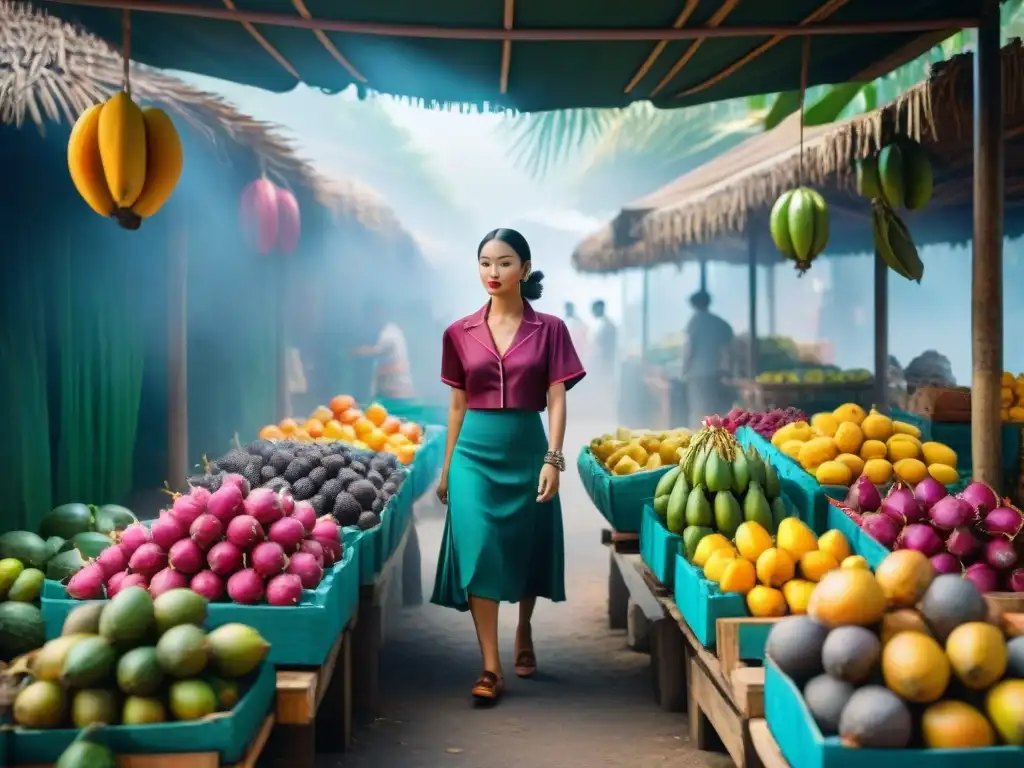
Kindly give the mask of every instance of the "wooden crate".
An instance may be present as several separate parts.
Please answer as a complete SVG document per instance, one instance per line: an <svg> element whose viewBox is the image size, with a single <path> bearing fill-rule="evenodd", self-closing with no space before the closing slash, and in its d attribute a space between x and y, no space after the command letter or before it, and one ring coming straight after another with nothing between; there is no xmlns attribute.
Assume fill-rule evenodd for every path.
<svg viewBox="0 0 1024 768"><path fill-rule="evenodd" d="M764 768L789 768L789 763L782 754L764 718L752 719L749 726L751 739L757 757Z"/></svg>

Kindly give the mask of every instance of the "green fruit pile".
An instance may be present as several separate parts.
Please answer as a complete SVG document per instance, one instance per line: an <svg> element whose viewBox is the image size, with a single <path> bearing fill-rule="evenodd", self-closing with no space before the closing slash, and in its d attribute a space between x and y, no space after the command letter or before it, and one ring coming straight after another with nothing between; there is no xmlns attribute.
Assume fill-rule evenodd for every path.
<svg viewBox="0 0 1024 768"><path fill-rule="evenodd" d="M258 669L271 647L256 630L241 624L226 624L208 633L201 629L207 615L207 600L190 589L175 589L154 599L141 587L127 587L107 603L86 603L75 608L67 617L60 636L46 643L28 659L31 681L18 693L13 706L14 723L27 728L40 729L102 725L136 725L170 720L189 721L232 709L241 697L240 680Z"/></svg>
<svg viewBox="0 0 1024 768"><path fill-rule="evenodd" d="M695 434L679 465L662 477L655 490L654 508L668 530L683 537L684 556L691 561L701 539L717 531L731 540L742 522L758 522L768 533L773 533L779 521L790 515L782 496L779 478L774 468L752 446L744 450L730 433L722 427L709 425Z"/></svg>
<svg viewBox="0 0 1024 768"><path fill-rule="evenodd" d="M803 186L781 194L772 209L769 222L770 234L775 245L785 258L795 261L797 270L801 274L809 269L812 261L823 252L828 243L830 228L828 207L823 197L815 190Z"/></svg>

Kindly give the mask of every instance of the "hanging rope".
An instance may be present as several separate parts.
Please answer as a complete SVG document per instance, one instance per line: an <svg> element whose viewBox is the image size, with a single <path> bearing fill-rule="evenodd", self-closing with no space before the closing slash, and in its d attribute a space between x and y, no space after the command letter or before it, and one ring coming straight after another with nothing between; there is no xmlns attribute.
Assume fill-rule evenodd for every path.
<svg viewBox="0 0 1024 768"><path fill-rule="evenodd" d="M130 11L126 9L122 11L122 36L123 80L122 86L125 93L131 96L130 70L131 44L131 22Z"/></svg>
<svg viewBox="0 0 1024 768"><path fill-rule="evenodd" d="M804 111L808 76L811 36L805 35L803 39L800 80L799 113L799 183L802 187L804 181Z"/></svg>

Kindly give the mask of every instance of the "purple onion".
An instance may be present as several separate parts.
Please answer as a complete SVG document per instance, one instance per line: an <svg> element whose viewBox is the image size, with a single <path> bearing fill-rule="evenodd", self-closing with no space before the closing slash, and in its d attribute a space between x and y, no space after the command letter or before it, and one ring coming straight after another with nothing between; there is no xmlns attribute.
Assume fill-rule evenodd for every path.
<svg viewBox="0 0 1024 768"><path fill-rule="evenodd" d="M927 476L920 481L915 488L913 493L915 498L925 510L929 510L939 501L947 497L948 492L945 486L933 477Z"/></svg>
<svg viewBox="0 0 1024 768"><path fill-rule="evenodd" d="M1007 578L1006 581L1007 590L1011 592L1024 593L1024 568L1017 568L1012 571Z"/></svg>
<svg viewBox="0 0 1024 768"><path fill-rule="evenodd" d="M938 501L928 512L932 525L943 531L949 531L967 524L973 516L973 510L966 502L953 496L946 496Z"/></svg>
<svg viewBox="0 0 1024 768"><path fill-rule="evenodd" d="M996 570L987 564L979 562L968 567L964 573L964 577L973 583L981 594L998 591L999 585L999 576Z"/></svg>
<svg viewBox="0 0 1024 768"><path fill-rule="evenodd" d="M999 505L999 498L995 491L989 486L981 482L976 481L969 484L958 496L968 503L974 510L979 512L983 515L995 508Z"/></svg>
<svg viewBox="0 0 1024 768"><path fill-rule="evenodd" d="M946 540L946 548L950 554L956 558L964 558L969 556L977 550L981 543L970 527L962 526L954 529L949 535Z"/></svg>
<svg viewBox="0 0 1024 768"><path fill-rule="evenodd" d="M984 557L986 562L995 569L1003 571L1012 569L1017 564L1018 556L1016 551L1011 541L1003 537L997 536L985 544Z"/></svg>
<svg viewBox="0 0 1024 768"><path fill-rule="evenodd" d="M936 531L928 524L914 523L905 527L899 537L900 548L917 550L929 558L943 551L944 543Z"/></svg>
<svg viewBox="0 0 1024 768"><path fill-rule="evenodd" d="M1000 506L994 508L983 517L982 530L991 535L1001 535L1009 537L1015 537L1024 525L1024 518L1019 510L1006 506Z"/></svg>
<svg viewBox="0 0 1024 768"><path fill-rule="evenodd" d="M931 557L930 560L937 574L955 574L959 575L963 573L963 567L958 559L953 555L948 552L943 552Z"/></svg>
<svg viewBox="0 0 1024 768"><path fill-rule="evenodd" d="M877 512L881 505L881 497L878 489L867 476L861 475L851 488L847 498L849 505L857 511L870 513Z"/></svg>
<svg viewBox="0 0 1024 768"><path fill-rule="evenodd" d="M881 504L881 511L901 525L922 521L926 514L921 505L915 498L911 490L905 486L897 484L893 487Z"/></svg>
<svg viewBox="0 0 1024 768"><path fill-rule="evenodd" d="M868 513L860 517L859 524L862 530L881 545L891 550L900 536L900 526L895 520L881 513Z"/></svg>

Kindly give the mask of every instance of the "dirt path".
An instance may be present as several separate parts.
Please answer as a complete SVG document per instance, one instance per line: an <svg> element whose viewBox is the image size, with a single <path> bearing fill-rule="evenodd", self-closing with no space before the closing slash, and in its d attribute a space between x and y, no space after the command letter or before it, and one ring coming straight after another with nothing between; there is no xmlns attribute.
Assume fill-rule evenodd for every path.
<svg viewBox="0 0 1024 768"><path fill-rule="evenodd" d="M559 605L539 604L533 624L540 671L534 680L522 681L511 674L516 608L502 608L503 656L510 679L504 701L495 709L476 708L471 702L468 689L479 672L479 653L469 616L427 604L405 610L390 635L381 657L382 717L371 725L357 729L355 750L343 757L321 756L320 766L419 768L462 766L469 768L559 768L628 766L632 768L680 768L684 766L732 765L728 759L689 748L686 715L662 713L652 701L648 657L628 650L624 633L608 630L606 616L608 553L598 540L602 521L591 505L572 466L563 476L562 500L566 535L567 602ZM417 524L422 556L423 592L429 598L443 521L421 502ZM574 458L587 433L585 428L573 430L564 453Z"/></svg>

